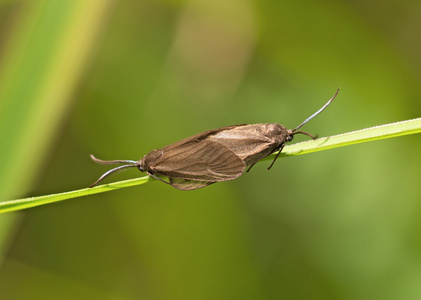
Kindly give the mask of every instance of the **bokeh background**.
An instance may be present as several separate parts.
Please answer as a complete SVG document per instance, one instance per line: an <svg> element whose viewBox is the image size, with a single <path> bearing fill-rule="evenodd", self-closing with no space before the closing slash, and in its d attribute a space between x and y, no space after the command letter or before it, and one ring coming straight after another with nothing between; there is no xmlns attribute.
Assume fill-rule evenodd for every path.
<svg viewBox="0 0 421 300"><path fill-rule="evenodd" d="M108 169L89 160L90 152L103 159L139 159L152 150L205 130L241 123L278 122L292 129L315 111L341 87L338 98L323 114L306 125L305 130L322 137L420 116L421 72L421 2L416 0L281 1L221 0L161 1L63 0L1 0L0 8L0 201L67 191L87 187ZM0 299L421 299L421 161L419 136L407 136L278 160L271 170L267 172L268 161L257 164L251 172L234 181L216 184L194 191L182 192L158 182L0 215ZM143 176L137 170L114 175L110 181Z"/></svg>

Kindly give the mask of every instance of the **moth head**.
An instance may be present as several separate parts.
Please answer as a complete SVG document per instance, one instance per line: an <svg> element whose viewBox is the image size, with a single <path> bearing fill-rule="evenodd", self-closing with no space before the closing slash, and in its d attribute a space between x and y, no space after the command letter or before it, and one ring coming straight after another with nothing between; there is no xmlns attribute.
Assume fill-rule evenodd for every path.
<svg viewBox="0 0 421 300"><path fill-rule="evenodd" d="M138 171L145 172L146 169L144 163L144 158L138 161L136 167L140 170Z"/></svg>

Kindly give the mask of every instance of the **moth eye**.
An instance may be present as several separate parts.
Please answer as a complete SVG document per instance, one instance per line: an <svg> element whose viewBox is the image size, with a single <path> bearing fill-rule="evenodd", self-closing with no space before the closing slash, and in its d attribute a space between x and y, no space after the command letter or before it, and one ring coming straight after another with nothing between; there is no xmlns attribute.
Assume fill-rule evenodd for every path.
<svg viewBox="0 0 421 300"><path fill-rule="evenodd" d="M292 141L293 139L293 135L291 135L287 137L286 140L288 142Z"/></svg>

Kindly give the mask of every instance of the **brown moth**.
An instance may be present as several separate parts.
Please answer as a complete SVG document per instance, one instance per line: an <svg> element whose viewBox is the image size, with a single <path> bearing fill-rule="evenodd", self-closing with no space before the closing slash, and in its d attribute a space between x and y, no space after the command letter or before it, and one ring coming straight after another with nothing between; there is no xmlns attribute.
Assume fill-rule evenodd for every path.
<svg viewBox="0 0 421 300"><path fill-rule="evenodd" d="M191 190L201 188L216 182L232 180L242 175L247 167L251 168L256 162L273 153L278 152L268 169L270 169L281 152L286 142L290 142L295 134L304 134L316 139L313 135L297 130L324 110L335 98L339 90L339 88L333 97L320 109L294 129L288 129L282 125L276 123L254 124L245 124L229 126L203 132L151 152L138 161L126 160L117 160L105 161L98 159L91 155L92 160L99 164L110 165L121 165L105 173L89 187L95 186L111 174L127 168L136 167L142 172L146 172L149 176L168 184L179 190ZM161 178L167 177L168 181Z"/></svg>

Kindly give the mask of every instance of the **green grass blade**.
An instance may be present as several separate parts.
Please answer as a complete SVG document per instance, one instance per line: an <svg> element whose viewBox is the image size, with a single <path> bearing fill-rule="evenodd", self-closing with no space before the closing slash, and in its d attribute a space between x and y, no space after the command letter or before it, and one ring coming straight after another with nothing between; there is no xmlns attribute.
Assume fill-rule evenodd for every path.
<svg viewBox="0 0 421 300"><path fill-rule="evenodd" d="M289 156L305 154L335 148L366 142L389 138L419 133L421 132L421 118L414 119L372 127L333 136L320 138L287 146L286 145L280 156ZM276 153L264 159L272 159Z"/></svg>
<svg viewBox="0 0 421 300"><path fill-rule="evenodd" d="M145 177L138 178L106 184L98 186L91 188L86 188L78 190L67 192L48 195L40 196L8 201L0 202L0 213L14 211L28 208L42 205L79 197L84 196L101 193L122 188L129 187L146 183L146 182L156 180L148 176L143 176Z"/></svg>
<svg viewBox="0 0 421 300"><path fill-rule="evenodd" d="M421 132L421 118L389 124L374 127L333 136L321 138L315 140L299 143L285 147L281 156L289 156L300 155L318 151L331 149L359 143L419 133ZM92 188L86 188L69 192L15 200L0 202L0 213L19 210L46 204L88 195L100 193L127 187L143 184L155 179L146 176L139 178L116 182L99 186ZM276 153L264 159L272 159Z"/></svg>

